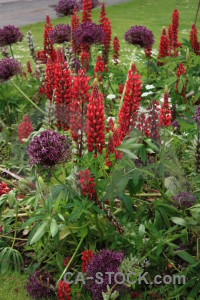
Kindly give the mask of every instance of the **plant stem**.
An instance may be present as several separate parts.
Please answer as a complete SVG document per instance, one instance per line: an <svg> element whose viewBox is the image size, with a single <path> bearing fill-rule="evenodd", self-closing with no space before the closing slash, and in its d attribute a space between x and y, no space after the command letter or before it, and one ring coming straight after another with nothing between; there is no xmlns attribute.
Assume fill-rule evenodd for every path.
<svg viewBox="0 0 200 300"><path fill-rule="evenodd" d="M29 101L38 111L44 115L46 115L46 113L37 106L24 92L12 81L12 83L17 90L23 95L25 99Z"/></svg>
<svg viewBox="0 0 200 300"><path fill-rule="evenodd" d="M16 214L15 221L15 229L13 241L11 249L12 247L13 249L15 242L16 238L17 226L17 216Z"/></svg>
<svg viewBox="0 0 200 300"><path fill-rule="evenodd" d="M200 0L199 1L196 13L195 20L194 24L196 28L196 24L199 11L200 7Z"/></svg>
<svg viewBox="0 0 200 300"><path fill-rule="evenodd" d="M24 239L20 238L12 237L1 235L0 234L0 238L5 238L9 239L14 240L27 241L29 239Z"/></svg>
<svg viewBox="0 0 200 300"><path fill-rule="evenodd" d="M14 59L14 55L11 44L9 47L10 47L10 50L12 58Z"/></svg>
<svg viewBox="0 0 200 300"><path fill-rule="evenodd" d="M57 287L60 281L60 279L61 281L64 275L68 269L73 260L77 253L84 239L84 237L82 237L78 245L77 246L77 247L73 255L65 268L58 280L56 284L56 288Z"/></svg>

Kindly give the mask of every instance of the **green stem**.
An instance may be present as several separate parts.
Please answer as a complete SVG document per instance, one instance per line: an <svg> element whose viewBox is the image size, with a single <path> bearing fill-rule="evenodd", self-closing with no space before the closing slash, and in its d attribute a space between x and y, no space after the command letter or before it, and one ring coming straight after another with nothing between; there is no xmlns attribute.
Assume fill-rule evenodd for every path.
<svg viewBox="0 0 200 300"><path fill-rule="evenodd" d="M25 93L12 81L12 83L17 90L23 95L25 99L29 101L34 107L44 115L46 115L46 113L39 108Z"/></svg>
<svg viewBox="0 0 200 300"><path fill-rule="evenodd" d="M14 59L14 55L11 44L9 47L10 47L10 50L12 58Z"/></svg>
<svg viewBox="0 0 200 300"><path fill-rule="evenodd" d="M27 241L29 239L24 239L20 238L12 237L1 235L0 234L0 238L5 238L9 239L14 240Z"/></svg>
<svg viewBox="0 0 200 300"><path fill-rule="evenodd" d="M64 275L67 271L69 267L77 253L84 239L84 237L82 237L78 245L77 246L77 247L73 255L65 268L58 280L56 284L56 288L57 287L60 281L60 279L61 281Z"/></svg>
<svg viewBox="0 0 200 300"><path fill-rule="evenodd" d="M16 214L15 221L15 229L13 241L11 249L12 247L13 249L15 242L16 238L17 226L17 216Z"/></svg>

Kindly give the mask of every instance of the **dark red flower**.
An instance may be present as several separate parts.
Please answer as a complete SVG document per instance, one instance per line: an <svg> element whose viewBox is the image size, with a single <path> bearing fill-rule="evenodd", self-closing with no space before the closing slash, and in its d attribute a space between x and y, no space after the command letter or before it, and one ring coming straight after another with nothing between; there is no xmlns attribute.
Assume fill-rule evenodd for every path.
<svg viewBox="0 0 200 300"><path fill-rule="evenodd" d="M94 72L96 73L96 77L97 77L99 82L103 81L102 80L102 74L105 70L103 61L100 55L98 55L97 58L95 65Z"/></svg>
<svg viewBox="0 0 200 300"><path fill-rule="evenodd" d="M81 170L79 173L79 183L81 188L82 194L91 200L93 199L96 194L94 187L95 187L95 183L93 182L93 178L91 176L89 169L84 170L86 171Z"/></svg>
<svg viewBox="0 0 200 300"><path fill-rule="evenodd" d="M53 42L50 40L49 35L52 29L53 29L52 24L48 15L46 17L46 22L44 28L43 45L44 47L42 51L37 52L37 59L43 63L46 63L47 61L48 56L50 56L53 61L56 59L56 52L54 48L53 47Z"/></svg>
<svg viewBox="0 0 200 300"><path fill-rule="evenodd" d="M118 38L116 34L113 40L113 60L115 65L119 64L118 63L118 59L120 55L119 53L120 49L119 39Z"/></svg>
<svg viewBox="0 0 200 300"><path fill-rule="evenodd" d="M169 47L169 39L166 32L166 28L164 27L163 26L162 32L160 38L159 51L158 58L163 58L169 56L170 56Z"/></svg>
<svg viewBox="0 0 200 300"><path fill-rule="evenodd" d="M119 122L119 129L118 129L120 141L121 140L125 139L124 138L135 126L136 121L139 108L139 106L141 99L141 94L142 82L140 78L140 76L137 72L136 66L132 64L131 68L128 72L128 78L126 82L126 87L122 105L118 115L119 117L118 124Z"/></svg>
<svg viewBox="0 0 200 300"><path fill-rule="evenodd" d="M103 39L102 43L103 47L102 52L102 56L104 64L105 65L109 64L108 63L109 57L109 53L111 41L111 23L109 19L105 16L103 19L102 26L104 33L105 33Z"/></svg>
<svg viewBox="0 0 200 300"><path fill-rule="evenodd" d="M92 22L92 4L91 0L83 0L82 3L82 23L87 22Z"/></svg>
<svg viewBox="0 0 200 300"><path fill-rule="evenodd" d="M107 166L112 167L112 163L110 159L113 155L113 157L115 160L119 160L121 159L123 154L122 152L118 152L116 148L118 146L122 143L121 142L118 135L118 131L116 126L115 126L109 131L109 135L107 151L105 161Z"/></svg>
<svg viewBox="0 0 200 300"><path fill-rule="evenodd" d="M104 118L104 109L103 98L102 94L99 93L98 89L98 85L96 81L95 79L93 86L93 90L91 95L89 99L89 103L87 107L87 143L88 151L91 152L95 151L95 157L96 157L98 151L101 155L103 149L105 146L105 136L104 129L105 131Z"/></svg>
<svg viewBox="0 0 200 300"><path fill-rule="evenodd" d="M70 300L71 298L71 288L70 290L69 284L61 280L58 285L58 299L61 300Z"/></svg>
<svg viewBox="0 0 200 300"><path fill-rule="evenodd" d="M93 257L93 251L90 249L89 251L85 250L81 253L82 255L81 259L82 261L82 272L85 273L87 269L87 265L89 264Z"/></svg>
<svg viewBox="0 0 200 300"><path fill-rule="evenodd" d="M152 46L149 47L144 49L146 57L148 58L152 58Z"/></svg>
<svg viewBox="0 0 200 300"><path fill-rule="evenodd" d="M165 86L164 96L164 100L162 106L160 110L159 123L159 124L161 127L166 126L170 126L171 122L171 117L172 119L171 112L171 111L169 107L169 95L168 88L169 87Z"/></svg>
<svg viewBox="0 0 200 300"><path fill-rule="evenodd" d="M148 114L147 123L148 121L148 137L149 137L154 141L158 143L160 143L160 136L159 115L159 104L157 100L154 100L151 105L147 108Z"/></svg>
<svg viewBox="0 0 200 300"><path fill-rule="evenodd" d="M30 61L27 61L27 72L31 74L32 73L32 69L31 66Z"/></svg>
<svg viewBox="0 0 200 300"><path fill-rule="evenodd" d="M81 62L82 68L83 68L87 71L89 68L89 62L90 56L88 52L84 50L82 50L81 55Z"/></svg>
<svg viewBox="0 0 200 300"><path fill-rule="evenodd" d="M197 32L197 28L196 30L195 24L192 24L192 25L190 33L190 40L191 46L193 50L196 55L200 55L200 49L198 41Z"/></svg>
<svg viewBox="0 0 200 300"><path fill-rule="evenodd" d="M177 75L176 90L177 93L179 93L178 90L178 85L180 80L180 76L185 74L185 69L182 62L180 62L176 75ZM185 102L185 96L187 85L187 79L186 81L182 88L181 94Z"/></svg>
<svg viewBox="0 0 200 300"><path fill-rule="evenodd" d="M28 117L28 115L25 115L23 118L23 122L19 125L17 131L18 131L18 135L19 141L22 145L23 142L22 139L27 139L29 136L33 131L32 125Z"/></svg>
<svg viewBox="0 0 200 300"><path fill-rule="evenodd" d="M57 121L58 128L63 128L64 130L68 130L70 126L70 106L72 98L71 96L72 80L68 66L67 62L59 62L58 59L55 64L54 75L54 99L56 106L56 113Z"/></svg>
<svg viewBox="0 0 200 300"><path fill-rule="evenodd" d="M105 5L104 1L102 1L100 15L99 22L102 26L103 22L104 17L106 17Z"/></svg>
<svg viewBox="0 0 200 300"><path fill-rule="evenodd" d="M5 195L3 194L8 194L10 190L4 182L1 182L0 185L0 196Z"/></svg>
<svg viewBox="0 0 200 300"><path fill-rule="evenodd" d="M89 85L90 77L86 76L86 72L83 70L78 70L78 75L73 78L72 96L71 111L71 118L70 122L71 136L75 143L77 151L77 154L80 158L82 156L84 148L84 136L86 132L86 125L87 107L87 103L88 105L90 95L89 94L90 87Z"/></svg>
<svg viewBox="0 0 200 300"><path fill-rule="evenodd" d="M76 45L74 40L73 31L74 31L79 27L80 23L79 15L77 9L77 8L75 5L72 16L71 17L71 21L72 35L72 39L71 43L74 53L78 54L82 51L81 50L80 46Z"/></svg>

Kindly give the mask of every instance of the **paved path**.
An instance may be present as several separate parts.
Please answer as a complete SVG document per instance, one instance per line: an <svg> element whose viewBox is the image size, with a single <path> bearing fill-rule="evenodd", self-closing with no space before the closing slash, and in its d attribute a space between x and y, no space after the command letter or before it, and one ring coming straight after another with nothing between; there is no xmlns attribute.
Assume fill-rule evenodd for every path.
<svg viewBox="0 0 200 300"><path fill-rule="evenodd" d="M4 26L9 24L17 26L21 26L45 20L45 17L48 12L50 18L56 18L56 13L54 9L59 0L0 0L0 28ZM122 2L127 0L106 0L104 4L109 4L109 5Z"/></svg>

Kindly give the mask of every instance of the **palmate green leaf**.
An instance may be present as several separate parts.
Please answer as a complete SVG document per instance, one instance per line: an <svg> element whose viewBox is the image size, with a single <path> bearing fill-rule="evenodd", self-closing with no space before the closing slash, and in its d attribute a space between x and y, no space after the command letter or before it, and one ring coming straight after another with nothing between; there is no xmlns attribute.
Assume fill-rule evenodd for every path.
<svg viewBox="0 0 200 300"><path fill-rule="evenodd" d="M53 238L57 233L58 231L58 226L56 220L53 218L51 222L50 229L51 234Z"/></svg>
<svg viewBox="0 0 200 300"><path fill-rule="evenodd" d="M0 259L1 273L2 275L6 274L6 273L9 269L10 264L10 260L11 248L9 247L7 247L3 249L0 254Z"/></svg>
<svg viewBox="0 0 200 300"><path fill-rule="evenodd" d="M47 221L43 222L41 226L37 229L30 242L30 246L31 245L35 243L39 240L40 240L41 237L45 234L47 223Z"/></svg>

